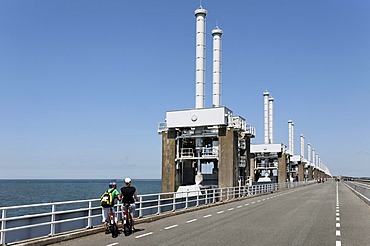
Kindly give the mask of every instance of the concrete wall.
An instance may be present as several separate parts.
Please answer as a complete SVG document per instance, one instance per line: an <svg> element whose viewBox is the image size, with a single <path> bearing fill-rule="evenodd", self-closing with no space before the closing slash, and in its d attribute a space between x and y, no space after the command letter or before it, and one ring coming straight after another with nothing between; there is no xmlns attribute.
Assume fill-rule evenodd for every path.
<svg viewBox="0 0 370 246"><path fill-rule="evenodd" d="M227 128L220 131L219 142L220 149L219 164L219 177L218 184L219 188L228 187L232 187L237 185L236 178L237 169L238 161L238 139L237 132L232 128Z"/></svg>
<svg viewBox="0 0 370 246"><path fill-rule="evenodd" d="M162 132L162 193L169 192L174 192L176 191L178 187L176 187L176 167L175 163L176 153L176 139L175 141L176 132L168 131L164 132Z"/></svg>

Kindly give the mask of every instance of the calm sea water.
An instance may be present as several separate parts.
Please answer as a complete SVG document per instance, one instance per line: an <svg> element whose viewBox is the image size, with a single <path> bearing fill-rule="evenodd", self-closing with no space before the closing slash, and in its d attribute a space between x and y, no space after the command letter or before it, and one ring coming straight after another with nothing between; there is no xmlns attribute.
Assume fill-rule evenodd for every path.
<svg viewBox="0 0 370 246"><path fill-rule="evenodd" d="M44 203L66 201L93 199L99 198L109 187L109 183L112 180L90 179L77 180L71 179L54 179L46 180L42 179L28 180L4 180L0 180L0 207ZM132 185L136 187L138 195L143 194L153 194L161 192L161 180L136 180L132 179ZM117 189L120 189L124 185L123 181L114 180L117 182Z"/></svg>

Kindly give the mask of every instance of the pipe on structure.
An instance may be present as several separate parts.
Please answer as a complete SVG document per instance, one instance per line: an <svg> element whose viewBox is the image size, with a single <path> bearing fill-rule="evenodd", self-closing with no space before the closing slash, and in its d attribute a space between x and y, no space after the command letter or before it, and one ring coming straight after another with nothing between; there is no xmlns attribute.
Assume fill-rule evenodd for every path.
<svg viewBox="0 0 370 246"><path fill-rule="evenodd" d="M305 138L303 134L300 135L301 145L301 156L304 160L305 156L304 142L305 140L304 141Z"/></svg>
<svg viewBox="0 0 370 246"><path fill-rule="evenodd" d="M207 10L206 10L201 7L195 10L196 24L196 99L195 108L205 108L205 66L206 36L205 34L206 30L206 20Z"/></svg>
<svg viewBox="0 0 370 246"><path fill-rule="evenodd" d="M308 143L307 157L308 163L311 163L311 154L312 152L311 145L312 144Z"/></svg>
<svg viewBox="0 0 370 246"><path fill-rule="evenodd" d="M267 144L269 143L269 92L265 91L263 94L264 100L264 143Z"/></svg>
<svg viewBox="0 0 370 246"><path fill-rule="evenodd" d="M315 167L316 165L316 161L315 160L316 158L315 151L316 150L312 149L312 162Z"/></svg>
<svg viewBox="0 0 370 246"><path fill-rule="evenodd" d="M217 27L216 28L212 30L213 42L213 107L220 107L221 95L221 52L221 44L223 31Z"/></svg>
<svg viewBox="0 0 370 246"><path fill-rule="evenodd" d="M288 139L289 151L290 155L293 155L294 154L293 145L293 122L294 121L290 120L288 122Z"/></svg>
<svg viewBox="0 0 370 246"><path fill-rule="evenodd" d="M274 140L273 142L273 105L274 99L273 97L269 97L269 143L272 144L273 144Z"/></svg>

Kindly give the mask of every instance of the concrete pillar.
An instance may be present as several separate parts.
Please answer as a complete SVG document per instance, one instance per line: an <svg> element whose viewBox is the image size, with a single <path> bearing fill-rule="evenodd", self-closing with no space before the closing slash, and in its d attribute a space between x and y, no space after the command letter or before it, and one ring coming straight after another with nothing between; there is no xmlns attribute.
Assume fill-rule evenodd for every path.
<svg viewBox="0 0 370 246"><path fill-rule="evenodd" d="M250 161L250 178L252 181L252 182L256 181L255 178L254 168L255 166L255 160L256 160L255 158L251 158Z"/></svg>
<svg viewBox="0 0 370 246"><path fill-rule="evenodd" d="M162 133L162 193L170 192L174 192L176 191L178 187L176 187L176 166L175 162L176 154L176 132L172 131L165 131L163 132Z"/></svg>
<svg viewBox="0 0 370 246"><path fill-rule="evenodd" d="M299 163L298 168L298 181L304 181L304 163Z"/></svg>
<svg viewBox="0 0 370 246"><path fill-rule="evenodd" d="M228 128L223 132L226 134L219 134L219 142L220 150L219 163L218 186L219 188L232 187L237 185L236 179L238 178L236 176L238 168L238 136L236 131L232 128Z"/></svg>
<svg viewBox="0 0 370 246"><path fill-rule="evenodd" d="M318 173L319 173L318 169L314 169L314 173L313 177L314 179L318 179Z"/></svg>
<svg viewBox="0 0 370 246"><path fill-rule="evenodd" d="M308 180L312 180L313 178L313 167L309 166L308 169Z"/></svg>
<svg viewBox="0 0 370 246"><path fill-rule="evenodd" d="M281 184L287 182L287 155L284 153L279 153L278 162L278 183Z"/></svg>

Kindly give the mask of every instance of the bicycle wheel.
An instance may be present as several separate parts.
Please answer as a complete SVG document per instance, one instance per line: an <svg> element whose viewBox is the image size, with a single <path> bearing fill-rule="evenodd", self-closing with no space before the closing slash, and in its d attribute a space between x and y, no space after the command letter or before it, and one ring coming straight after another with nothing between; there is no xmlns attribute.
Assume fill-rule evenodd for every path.
<svg viewBox="0 0 370 246"><path fill-rule="evenodd" d="M124 232L125 236L129 236L131 233L131 227L132 227L130 222L129 215L127 214L125 214L125 219L124 228Z"/></svg>
<svg viewBox="0 0 370 246"><path fill-rule="evenodd" d="M116 223L115 222L111 225L112 231L112 237L114 238L118 236L119 232L118 231L118 227Z"/></svg>

